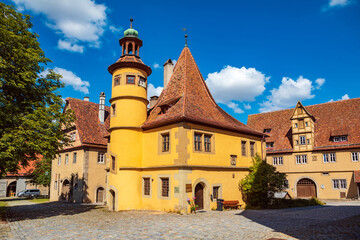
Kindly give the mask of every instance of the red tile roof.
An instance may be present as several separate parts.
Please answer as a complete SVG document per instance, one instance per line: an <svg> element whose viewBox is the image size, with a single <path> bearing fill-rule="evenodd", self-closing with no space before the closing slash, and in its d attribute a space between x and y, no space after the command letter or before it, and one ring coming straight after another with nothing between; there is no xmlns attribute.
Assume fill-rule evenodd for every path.
<svg viewBox="0 0 360 240"><path fill-rule="evenodd" d="M142 127L148 129L165 125L177 122L191 122L223 129L259 136L263 136L263 134L252 129L237 120L228 114L217 105L212 96L198 68L188 47L185 47L182 52L175 66L174 71L168 84L161 94L156 104L149 114L148 118ZM169 109L164 113L161 111L167 108Z"/></svg>
<svg viewBox="0 0 360 240"><path fill-rule="evenodd" d="M344 100L308 106L304 107L315 117L314 136L314 150L341 148L345 148L360 147L360 98L354 98L356 99ZM269 153L273 151L292 151L292 131L290 118L294 110L292 109L249 115L247 125L259 131L263 131L265 129L271 129L271 132L266 134L270 136L265 140L268 142L274 142L274 147ZM337 136L340 135L348 135L348 142L333 142L330 136Z"/></svg>
<svg viewBox="0 0 360 240"><path fill-rule="evenodd" d="M107 139L103 138L109 134L108 130L110 125L110 107L105 106L105 122L100 124L99 115L99 104L87 101L71 98L66 98L67 108L68 108L73 110L76 118L75 122L78 133L82 144L88 144L107 145Z"/></svg>

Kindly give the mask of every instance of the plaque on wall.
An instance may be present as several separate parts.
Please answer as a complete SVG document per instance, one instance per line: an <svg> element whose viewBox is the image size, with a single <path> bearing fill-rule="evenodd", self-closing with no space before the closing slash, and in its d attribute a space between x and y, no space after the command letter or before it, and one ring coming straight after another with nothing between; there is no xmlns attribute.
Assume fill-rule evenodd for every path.
<svg viewBox="0 0 360 240"><path fill-rule="evenodd" d="M192 184L186 184L186 190L187 194L188 192L192 192Z"/></svg>

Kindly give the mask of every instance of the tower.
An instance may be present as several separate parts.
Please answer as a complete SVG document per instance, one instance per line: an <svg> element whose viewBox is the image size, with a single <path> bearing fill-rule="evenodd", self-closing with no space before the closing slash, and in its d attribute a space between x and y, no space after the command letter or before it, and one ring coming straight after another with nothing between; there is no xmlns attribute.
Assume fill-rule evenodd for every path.
<svg viewBox="0 0 360 240"><path fill-rule="evenodd" d="M111 105L110 132L110 144L108 148L109 169L108 194L108 201L111 209L117 210L122 209L135 209L139 207L137 188L138 180L138 172L126 169L136 168L140 166L142 157L142 131L141 126L145 121L147 117L147 78L151 73L150 67L145 65L140 58L140 48L142 45L142 40L138 38L138 32L132 28L132 19L130 19L131 23L130 28L124 31L124 37L119 40L120 45L122 48L122 54L119 60L113 64L109 66L108 70L112 76L112 93L110 101Z"/></svg>

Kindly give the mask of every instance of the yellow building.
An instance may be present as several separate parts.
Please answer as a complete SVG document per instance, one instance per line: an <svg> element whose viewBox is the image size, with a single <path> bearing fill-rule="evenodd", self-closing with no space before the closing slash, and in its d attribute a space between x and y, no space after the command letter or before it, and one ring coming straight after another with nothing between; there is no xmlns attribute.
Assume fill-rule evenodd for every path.
<svg viewBox="0 0 360 240"><path fill-rule="evenodd" d="M290 109L252 115L248 116L248 126L263 132L268 135L266 142L267 162L277 167L278 171L286 173L289 185L288 191L291 196L299 198L317 197L323 199L357 198L359 195L360 183L360 98L345 100L304 107L299 101L294 109Z"/></svg>
<svg viewBox="0 0 360 240"><path fill-rule="evenodd" d="M119 60L108 68L112 76L111 116L110 123L110 142L108 146L108 172L107 197L109 208L113 210L140 209L174 210L185 212L189 210L187 199L194 197L199 209L209 210L216 207L216 198L243 201L238 186L239 180L248 174L249 167L252 163L251 157L257 153L265 157L262 148L263 133L255 131L230 116L216 104L187 46L183 49L171 75L168 71L172 67L166 67L166 75L171 77L154 106L147 112L147 79L152 70L141 61L139 52L142 42L138 37L138 32L131 27L124 32L124 37L119 41L122 48L122 55ZM172 65L171 61L166 63Z"/></svg>
<svg viewBox="0 0 360 240"><path fill-rule="evenodd" d="M105 106L105 94L101 92L99 100L100 104L90 102L88 98L81 100L67 97L64 111L71 109L74 113L76 119L72 127L64 130L71 137L72 141L71 145L59 151L57 158L52 160L52 171L50 191L50 200L53 201L88 202L88 203L103 202L106 200L105 194L106 184L106 156L108 139L104 138L108 135L108 130L110 122L110 108Z"/></svg>

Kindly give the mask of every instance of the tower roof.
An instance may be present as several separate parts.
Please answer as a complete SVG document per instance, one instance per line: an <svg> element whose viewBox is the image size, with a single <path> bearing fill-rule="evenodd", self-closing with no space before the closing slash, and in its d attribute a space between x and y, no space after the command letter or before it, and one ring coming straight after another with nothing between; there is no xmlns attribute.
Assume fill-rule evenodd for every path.
<svg viewBox="0 0 360 240"><path fill-rule="evenodd" d="M228 114L217 105L208 88L188 47L185 47L182 52L175 66L174 71L168 84L161 94L156 104L149 114L148 118L142 127L148 129L179 122L190 122L232 131L244 133L259 136L265 135L252 129L237 120Z"/></svg>

